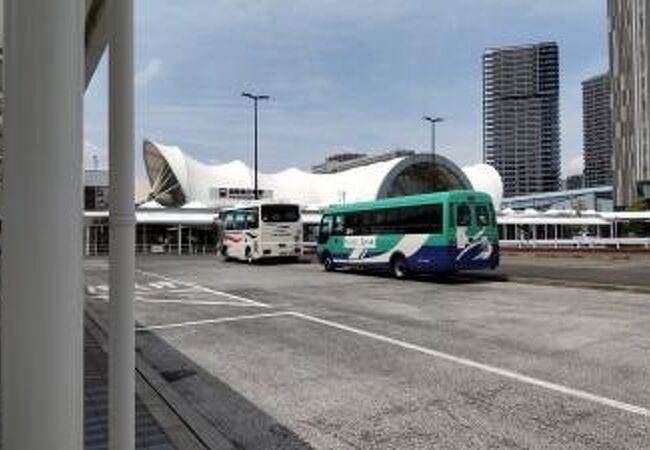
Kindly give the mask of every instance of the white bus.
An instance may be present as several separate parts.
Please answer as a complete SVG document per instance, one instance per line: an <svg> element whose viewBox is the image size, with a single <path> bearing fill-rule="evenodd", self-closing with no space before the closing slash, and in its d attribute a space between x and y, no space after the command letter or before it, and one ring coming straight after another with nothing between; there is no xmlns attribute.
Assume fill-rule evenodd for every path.
<svg viewBox="0 0 650 450"><path fill-rule="evenodd" d="M219 216L221 227L221 254L224 259L238 259L250 262L266 258L299 258L302 253L302 224L300 218L300 209L297 204L277 203L261 203L261 204L230 208L226 208L220 211Z"/></svg>

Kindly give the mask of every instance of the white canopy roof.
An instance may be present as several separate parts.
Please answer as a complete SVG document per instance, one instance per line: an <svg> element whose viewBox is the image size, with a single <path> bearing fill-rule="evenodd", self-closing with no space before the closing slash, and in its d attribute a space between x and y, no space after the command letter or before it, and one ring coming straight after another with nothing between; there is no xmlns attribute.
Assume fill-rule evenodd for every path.
<svg viewBox="0 0 650 450"><path fill-rule="evenodd" d="M436 183L442 183L442 189L474 189L490 193L497 209L500 205L503 189L500 176L492 166L479 164L461 169L442 155L417 154L377 162L334 173L316 174L292 168L273 174L258 174L259 189L272 192L274 201L289 201L303 205L325 207L334 204L364 201L390 196L432 191L431 186ZM209 206L230 206L235 201L228 197L231 190L236 189L252 192L254 172L241 161L234 161L226 164L208 165L197 161L187 155L179 148L145 140L144 149L144 158L152 189L152 194L159 202L176 206L188 203L197 203Z"/></svg>

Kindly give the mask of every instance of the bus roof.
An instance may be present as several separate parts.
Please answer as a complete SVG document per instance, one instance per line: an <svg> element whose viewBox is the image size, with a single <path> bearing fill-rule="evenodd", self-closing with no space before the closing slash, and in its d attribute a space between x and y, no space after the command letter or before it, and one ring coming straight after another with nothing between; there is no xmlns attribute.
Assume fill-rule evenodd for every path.
<svg viewBox="0 0 650 450"><path fill-rule="evenodd" d="M378 209L398 207L413 206L424 204L438 203L458 201L478 201L491 203L491 197L486 193L478 191L466 190L456 190L452 191L437 192L408 196L398 197L340 205L335 205L328 208L324 213L343 213L347 212Z"/></svg>

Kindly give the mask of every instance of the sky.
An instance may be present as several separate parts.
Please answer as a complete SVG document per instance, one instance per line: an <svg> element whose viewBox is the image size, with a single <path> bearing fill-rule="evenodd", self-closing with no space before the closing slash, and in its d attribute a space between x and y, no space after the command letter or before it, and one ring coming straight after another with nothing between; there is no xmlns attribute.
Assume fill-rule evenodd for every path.
<svg viewBox="0 0 650 450"><path fill-rule="evenodd" d="M437 149L462 166L482 161L482 113L481 56L486 48L556 40L560 49L561 146L564 175L578 173L582 168L582 116L581 81L607 70L606 0L136 0L136 75L136 174L143 179L142 142L144 138L179 147L197 160L214 163L240 159L252 165L253 145L253 111L251 102L239 95L244 91L269 95L271 100L260 103L260 170L267 173L292 167L307 169L335 151L381 151L402 147L428 152L430 145L430 126L421 120L424 114L446 118L437 128ZM105 55L85 96L85 127L86 167L92 167L92 155L97 155L100 167L107 166L107 67Z"/></svg>

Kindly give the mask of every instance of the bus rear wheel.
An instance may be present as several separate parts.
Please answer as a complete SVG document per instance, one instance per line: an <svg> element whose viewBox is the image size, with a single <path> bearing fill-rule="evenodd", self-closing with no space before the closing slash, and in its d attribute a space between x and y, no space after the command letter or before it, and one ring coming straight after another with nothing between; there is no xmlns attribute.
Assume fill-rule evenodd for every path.
<svg viewBox="0 0 650 450"><path fill-rule="evenodd" d="M407 277L409 273L406 265L406 258L401 254L395 254L391 259L390 266L391 272L394 277L398 279L402 279Z"/></svg>

